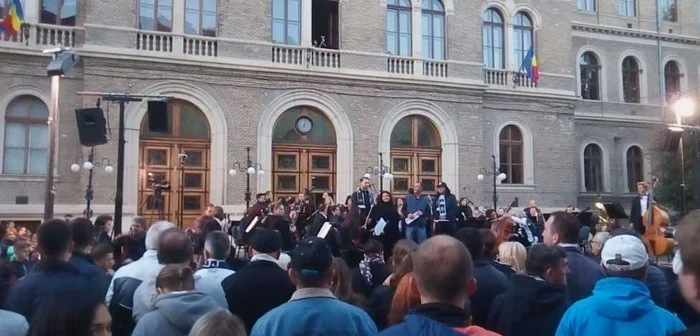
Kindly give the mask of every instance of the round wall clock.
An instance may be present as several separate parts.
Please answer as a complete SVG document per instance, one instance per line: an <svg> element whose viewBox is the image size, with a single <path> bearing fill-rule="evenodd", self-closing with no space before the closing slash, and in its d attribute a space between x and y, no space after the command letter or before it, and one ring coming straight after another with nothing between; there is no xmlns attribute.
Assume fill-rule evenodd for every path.
<svg viewBox="0 0 700 336"><path fill-rule="evenodd" d="M307 116L301 116L296 119L295 124L296 131L302 135L306 135L307 134L312 130L313 126L313 122L311 118Z"/></svg>

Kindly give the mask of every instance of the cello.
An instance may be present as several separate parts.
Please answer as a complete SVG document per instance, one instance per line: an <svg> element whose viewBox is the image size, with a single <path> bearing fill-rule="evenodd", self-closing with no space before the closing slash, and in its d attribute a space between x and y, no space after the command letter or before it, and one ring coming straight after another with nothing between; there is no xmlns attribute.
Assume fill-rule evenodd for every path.
<svg viewBox="0 0 700 336"><path fill-rule="evenodd" d="M515 229L517 225L514 220L508 216L504 216L500 217L491 221L490 230L495 234L496 238L496 246L500 246L501 243L508 240L513 233L515 233ZM509 206L503 214L508 214L512 207L517 203L515 199Z"/></svg>
<svg viewBox="0 0 700 336"><path fill-rule="evenodd" d="M652 176L648 192L648 202L649 206L643 215L642 219L645 230L642 240L646 246L648 251L651 256L658 256L672 253L674 245L672 239L667 239L664 234L664 230L670 223L669 214L654 202L653 190L658 178Z"/></svg>

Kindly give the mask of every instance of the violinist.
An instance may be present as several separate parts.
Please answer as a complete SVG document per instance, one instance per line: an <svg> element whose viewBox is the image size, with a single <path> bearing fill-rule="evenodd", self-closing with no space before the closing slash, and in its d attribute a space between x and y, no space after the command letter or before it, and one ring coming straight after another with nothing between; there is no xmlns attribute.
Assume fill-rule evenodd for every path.
<svg viewBox="0 0 700 336"><path fill-rule="evenodd" d="M469 204L470 201L466 197L462 197L459 201L458 209L457 222L457 229L465 228L468 224L468 222L472 217L472 210Z"/></svg>
<svg viewBox="0 0 700 336"><path fill-rule="evenodd" d="M270 205L270 214L266 218L265 222L262 226L266 227L279 232L282 239L283 246L282 251L288 251L292 250L294 246L294 242L292 236L290 228L290 222L284 217L285 209L284 205L281 203L274 203Z"/></svg>
<svg viewBox="0 0 700 336"><path fill-rule="evenodd" d="M649 199L648 188L648 184L642 181L637 183L638 196L634 198L631 208L630 217L630 221L632 224L635 231L641 235L644 235L646 230L645 229L642 218L647 209L655 202Z"/></svg>

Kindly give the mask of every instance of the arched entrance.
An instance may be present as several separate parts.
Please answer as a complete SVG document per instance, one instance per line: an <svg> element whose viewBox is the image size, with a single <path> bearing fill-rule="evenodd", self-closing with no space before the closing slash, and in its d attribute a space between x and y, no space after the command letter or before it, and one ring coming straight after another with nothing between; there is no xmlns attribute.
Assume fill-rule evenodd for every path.
<svg viewBox="0 0 700 336"><path fill-rule="evenodd" d="M394 176L392 187L392 191L395 195L402 196L406 195L415 182L422 182L424 193L434 193L442 172L442 145L438 131L432 122L422 115L410 115L401 119L394 127L391 134L391 171Z"/></svg>
<svg viewBox="0 0 700 336"><path fill-rule="evenodd" d="M143 118L140 129L139 160L138 214L152 221L158 220L162 216L167 220L184 227L190 226L196 217L200 215L209 203L210 181L210 127L206 117L195 105L183 100L171 100L168 104L168 126L166 131L149 131L148 117ZM156 191L165 181L170 185L170 191L164 190L158 198ZM180 213L184 219L180 223ZM186 154L186 158L182 158L182 154Z"/></svg>
<svg viewBox="0 0 700 336"><path fill-rule="evenodd" d="M272 136L273 167L272 171L273 187L272 191L275 198L290 196L295 196L303 192L309 192L319 204L321 195L326 192L335 197L336 191L336 134L333 126L327 117L320 111L312 107L303 106L292 108L284 112L275 123Z"/></svg>

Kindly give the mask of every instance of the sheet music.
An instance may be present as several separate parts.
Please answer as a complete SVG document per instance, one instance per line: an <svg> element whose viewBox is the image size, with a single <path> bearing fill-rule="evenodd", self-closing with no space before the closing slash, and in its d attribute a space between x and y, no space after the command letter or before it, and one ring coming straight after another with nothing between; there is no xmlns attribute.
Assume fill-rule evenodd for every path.
<svg viewBox="0 0 700 336"><path fill-rule="evenodd" d="M374 229L373 228L373 233L375 236L379 236L384 233L384 230L387 224L385 220L382 218L380 218L377 223Z"/></svg>
<svg viewBox="0 0 700 336"><path fill-rule="evenodd" d="M411 224L414 221L420 217L417 216L412 219L408 218L408 217L405 219L405 223L407 226Z"/></svg>
<svg viewBox="0 0 700 336"><path fill-rule="evenodd" d="M325 238L329 232L332 226L329 222L325 222L319 232L317 236L317 237L326 239Z"/></svg>
<svg viewBox="0 0 700 336"><path fill-rule="evenodd" d="M248 233L252 231L252 230L255 226L259 220L259 217L256 216L253 220L248 226L246 229L246 233Z"/></svg>

